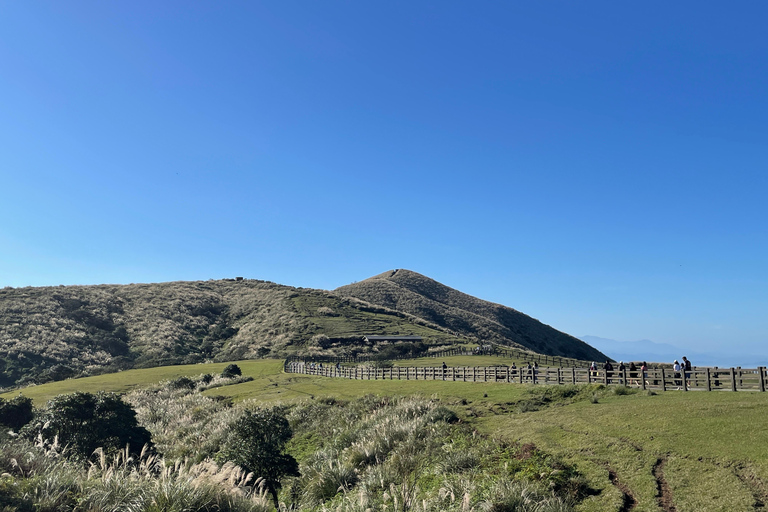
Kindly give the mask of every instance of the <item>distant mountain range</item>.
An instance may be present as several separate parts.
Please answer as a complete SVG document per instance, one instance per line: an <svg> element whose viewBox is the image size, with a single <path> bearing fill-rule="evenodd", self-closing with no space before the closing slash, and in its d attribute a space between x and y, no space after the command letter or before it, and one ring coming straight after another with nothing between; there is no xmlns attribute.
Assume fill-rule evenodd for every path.
<svg viewBox="0 0 768 512"><path fill-rule="evenodd" d="M684 355L695 365L702 366L714 366L725 367L738 366L747 367L768 366L768 358L763 354L758 355L753 354L726 352L694 352L680 348L670 344L658 343L646 339L635 341L620 341L588 335L579 338L617 361L639 361L671 363L675 360L680 361Z"/></svg>
<svg viewBox="0 0 768 512"><path fill-rule="evenodd" d="M600 359L606 356L583 342L510 308L474 298L409 270L395 270L331 291L289 287L261 280L237 279L149 284L0 288L0 386L10 386L139 367L265 357L283 357L295 353L337 355L352 355L397 350L415 353L444 345L491 342L528 349L539 353L586 359ZM366 335L407 335L421 336L424 343L417 345L377 343L363 340Z"/></svg>

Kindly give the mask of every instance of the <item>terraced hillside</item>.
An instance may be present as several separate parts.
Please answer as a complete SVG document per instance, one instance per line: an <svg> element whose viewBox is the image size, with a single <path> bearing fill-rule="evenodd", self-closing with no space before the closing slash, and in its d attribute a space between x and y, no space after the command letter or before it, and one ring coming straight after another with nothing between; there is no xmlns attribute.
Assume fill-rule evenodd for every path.
<svg viewBox="0 0 768 512"><path fill-rule="evenodd" d="M383 273L360 282L340 287L334 291L344 296L357 298L389 308L408 313L450 330L456 334L527 349L543 354L572 357L587 360L605 360L606 356L589 345L574 337L559 331L539 321L512 308L479 299L451 288L418 273L403 269Z"/></svg>

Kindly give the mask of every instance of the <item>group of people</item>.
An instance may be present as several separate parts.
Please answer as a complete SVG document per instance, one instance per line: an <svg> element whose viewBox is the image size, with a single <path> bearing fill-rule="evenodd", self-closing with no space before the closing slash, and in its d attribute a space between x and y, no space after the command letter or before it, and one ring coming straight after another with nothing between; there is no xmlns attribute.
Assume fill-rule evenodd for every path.
<svg viewBox="0 0 768 512"><path fill-rule="evenodd" d="M618 364L618 375L614 376L614 365L608 360L601 366L604 371L607 383L612 383L614 377L619 378L620 382L623 378L626 369L629 373L627 379L631 385L639 385L639 378L647 379L647 372L648 366L646 361L642 362L639 367L634 362L630 362L628 368L622 360ZM598 369L597 364L593 361L590 366L590 371L594 377L598 375ZM642 375L642 377L637 376L639 371ZM621 382L625 384L627 382Z"/></svg>
<svg viewBox="0 0 768 512"><path fill-rule="evenodd" d="M616 378L622 381L625 370L629 372L627 379L631 385L639 385L639 378L646 380L648 376L648 364L644 361L640 364L639 368L634 362L630 362L628 368L622 360L618 364L618 375L613 375L616 373L613 364L608 360L601 366L605 373L605 378L609 384ZM692 372L692 365L686 356L682 356L682 364L677 360L674 361L673 366L675 385L682 386L691 378ZM590 366L590 371L593 376L598 376L598 365L593 361ZM639 372L643 377L637 376Z"/></svg>

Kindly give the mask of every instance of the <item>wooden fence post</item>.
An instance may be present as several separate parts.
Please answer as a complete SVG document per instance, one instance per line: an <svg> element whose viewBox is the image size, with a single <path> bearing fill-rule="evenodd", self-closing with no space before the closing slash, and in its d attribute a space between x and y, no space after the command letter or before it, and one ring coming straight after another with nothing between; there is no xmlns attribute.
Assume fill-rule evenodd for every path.
<svg viewBox="0 0 768 512"><path fill-rule="evenodd" d="M706 390L708 391L712 391L711 378L711 374L710 369L708 366L706 369Z"/></svg>
<svg viewBox="0 0 768 512"><path fill-rule="evenodd" d="M733 392L737 391L735 370L732 366L730 369L731 383L731 388Z"/></svg>
<svg viewBox="0 0 768 512"><path fill-rule="evenodd" d="M765 382L764 377L766 368L761 366L758 369L759 384L759 388L761 392L765 392L766 390Z"/></svg>
<svg viewBox="0 0 768 512"><path fill-rule="evenodd" d="M662 388L663 391L666 391L666 385L665 372L663 367L659 370L661 370L661 374Z"/></svg>
<svg viewBox="0 0 768 512"><path fill-rule="evenodd" d="M572 372L572 384L576 384L576 368L574 367L571 368Z"/></svg>

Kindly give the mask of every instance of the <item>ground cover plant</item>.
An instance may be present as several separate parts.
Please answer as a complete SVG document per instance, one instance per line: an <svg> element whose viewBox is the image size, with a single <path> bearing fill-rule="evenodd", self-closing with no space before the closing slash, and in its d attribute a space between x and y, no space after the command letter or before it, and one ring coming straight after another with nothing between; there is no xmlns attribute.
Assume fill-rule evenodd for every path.
<svg viewBox="0 0 768 512"><path fill-rule="evenodd" d="M478 510L492 509L505 510L505 502L525 496L525 505L511 510L564 511L587 489L577 470L534 448L513 443L498 444L478 434L435 398L366 396L346 403L332 398L307 399L285 406L267 408L253 400L236 403L203 395L200 390L214 381L205 374L190 378L194 386L178 385L179 378L128 393L124 401L136 409L138 419L151 433L159 455L135 455L127 448L112 456L98 448L90 464L84 463L80 446L61 450L61 445L41 441L36 446L24 439L6 439L0 469L5 471L2 505L8 510L216 510L265 510L265 491L276 497L282 483L281 504L299 510ZM293 466L272 473L276 456L293 462ZM267 450L263 441L249 444L251 439L264 439L277 436L276 451ZM83 393L55 397L50 403L65 403L82 398Z"/></svg>
<svg viewBox="0 0 768 512"><path fill-rule="evenodd" d="M243 407L253 399L260 407L311 405L329 410L329 417L342 424L346 417L333 402L354 404L363 397L419 396L455 412L461 423L487 439L498 439L510 446L532 445L542 453L550 455L576 470L586 479L587 487L594 490L573 506L579 511L665 511L672 505L679 511L754 510L767 501L765 483L768 478L768 431L762 428L768 393L682 392L650 393L631 388L605 388L601 386L538 386L497 383L475 383L428 381L357 381L282 373L282 360L237 361L244 377L254 380L204 389L201 374L219 375L226 365L221 363L126 371L118 374L45 384L23 390L36 393L35 404L43 404L64 385L75 387L105 385L114 390L120 387L137 410L139 422L150 430L157 447L169 460L185 460L199 465L218 452L228 423L237 418ZM288 450L300 463L301 478L310 479L305 470L314 455L334 437L332 428L313 435L296 424ZM355 485L320 506L330 510L362 510L359 499L368 504L358 475ZM178 379L181 371L198 383L195 389L159 386L135 390L154 381ZM473 457L454 454L443 462L449 467L472 467ZM339 476L338 489L350 467L336 464L327 456L328 471ZM281 500L290 500L291 486L286 483ZM92 381L107 377L120 378L119 382ZM372 499L383 500L383 491ZM419 489L435 489L420 483ZM2 396L12 399L18 392ZM473 358L463 363L471 367Z"/></svg>

